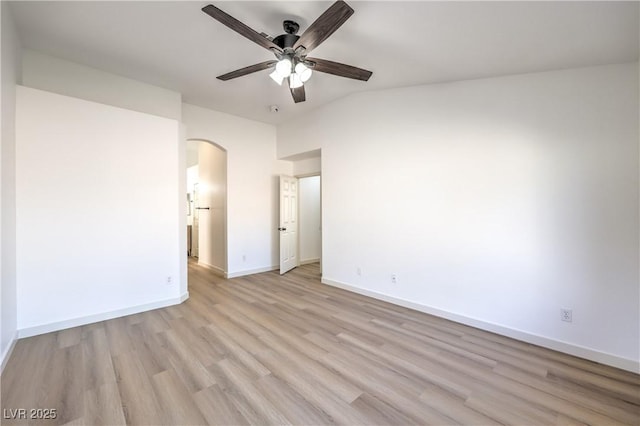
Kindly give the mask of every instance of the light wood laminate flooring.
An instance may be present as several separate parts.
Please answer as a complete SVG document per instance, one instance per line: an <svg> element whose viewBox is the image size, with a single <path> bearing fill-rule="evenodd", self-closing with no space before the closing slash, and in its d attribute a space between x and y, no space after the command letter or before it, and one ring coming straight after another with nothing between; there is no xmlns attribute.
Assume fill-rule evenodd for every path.
<svg viewBox="0 0 640 426"><path fill-rule="evenodd" d="M227 280L189 262L190 297L184 304L19 340L2 376L2 406L4 418L15 409L56 409L56 420L2 420L2 425L52 424L192 424L257 425L288 424L313 425L336 424L353 425L466 424L471 425L640 424L640 376L521 342L321 284L317 265L304 265L282 277L274 272Z"/></svg>

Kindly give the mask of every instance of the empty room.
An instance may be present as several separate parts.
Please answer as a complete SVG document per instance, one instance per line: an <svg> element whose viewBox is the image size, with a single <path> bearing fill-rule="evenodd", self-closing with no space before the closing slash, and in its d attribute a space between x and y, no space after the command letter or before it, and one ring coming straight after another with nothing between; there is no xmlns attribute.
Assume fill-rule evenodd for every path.
<svg viewBox="0 0 640 426"><path fill-rule="evenodd" d="M498 2L471 1L1 1L0 291L0 423L8 425L560 425L640 425L640 3L636 1Z"/></svg>

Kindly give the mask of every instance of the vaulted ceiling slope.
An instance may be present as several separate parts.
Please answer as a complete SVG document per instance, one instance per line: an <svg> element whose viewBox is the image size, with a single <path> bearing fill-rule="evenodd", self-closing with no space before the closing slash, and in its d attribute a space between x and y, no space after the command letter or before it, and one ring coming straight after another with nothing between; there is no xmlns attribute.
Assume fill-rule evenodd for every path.
<svg viewBox="0 0 640 426"><path fill-rule="evenodd" d="M349 1L355 14L314 52L314 56L355 65L373 71L371 80L364 82L323 74L316 75L306 85L308 102L294 104L288 89L274 83L264 71L226 82L215 79L217 75L273 58L272 54L215 21L200 10L207 2L190 1L36 2L14 2L11 6L23 47L180 92L185 102L264 122L277 123L287 120L354 92L604 64L636 61L639 56L639 2L441 2ZM291 19L299 23L301 33L333 2L305 1L213 1L215 5L256 30L274 36L282 33L282 20ZM269 105L279 105L279 113L269 112Z"/></svg>

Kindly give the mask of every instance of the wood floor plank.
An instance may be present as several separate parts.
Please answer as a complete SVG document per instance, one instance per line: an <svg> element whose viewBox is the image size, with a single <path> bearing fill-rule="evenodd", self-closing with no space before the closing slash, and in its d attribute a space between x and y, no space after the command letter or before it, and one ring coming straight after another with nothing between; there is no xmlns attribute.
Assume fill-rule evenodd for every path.
<svg viewBox="0 0 640 426"><path fill-rule="evenodd" d="M84 392L84 415L82 418L82 424L93 425L104 425L104 426L125 424L125 419L120 396L119 389L115 381L110 381Z"/></svg>
<svg viewBox="0 0 640 426"><path fill-rule="evenodd" d="M0 382L2 389L1 408L14 409L35 407L39 397L47 393L44 379L47 373L49 355L57 345L55 333L49 333L44 335L31 337L19 340L2 374Z"/></svg>
<svg viewBox="0 0 640 426"><path fill-rule="evenodd" d="M161 333L165 338L166 345L162 347L166 349L169 361L174 370L188 390L193 393L206 388L216 383L215 378L212 376L204 365L200 363L186 342L173 330L169 330Z"/></svg>
<svg viewBox="0 0 640 426"><path fill-rule="evenodd" d="M180 340L197 361L205 367L214 363L220 361L220 356L211 346L209 342L202 333L202 329L209 326L209 324L199 327L191 323L185 318L171 319L171 331L166 332L179 336Z"/></svg>
<svg viewBox="0 0 640 426"><path fill-rule="evenodd" d="M142 363L135 352L124 352L113 357L114 368L126 423L135 425L144 424L160 424L162 421L161 410L161 405L157 398L149 376L147 374Z"/></svg>
<svg viewBox="0 0 640 426"><path fill-rule="evenodd" d="M219 367L227 377L230 382L238 389L242 389L244 395L254 408L257 411L266 419L269 424L278 425L287 425L292 424L290 420L286 418L282 412L272 404L269 400L255 385L252 379L242 367L229 358L218 362Z"/></svg>
<svg viewBox="0 0 640 426"><path fill-rule="evenodd" d="M183 384L174 370L169 370L156 374L152 378L153 387L160 403L162 415L160 416L162 424L173 425L181 425L204 424L206 422L191 394Z"/></svg>
<svg viewBox="0 0 640 426"><path fill-rule="evenodd" d="M200 411L203 415L207 423L213 425L239 425L248 426L250 423L220 389L217 384L194 394L194 399Z"/></svg>
<svg viewBox="0 0 640 426"><path fill-rule="evenodd" d="M98 388L102 385L109 382L115 382L115 376L108 339L104 328L96 328L86 335L82 341L81 346L83 353L83 368L84 390L94 390Z"/></svg>
<svg viewBox="0 0 640 426"><path fill-rule="evenodd" d="M269 370L252 356L250 353L245 350L230 336L225 333L216 326L211 324L209 327L210 332L216 336L216 337L234 358L245 368L254 373L256 377L262 377L271 374Z"/></svg>
<svg viewBox="0 0 640 426"><path fill-rule="evenodd" d="M63 348L76 345L80 343L82 336L82 327L75 327L73 328L65 329L57 332L57 339L59 348Z"/></svg>
<svg viewBox="0 0 640 426"><path fill-rule="evenodd" d="M477 350L469 348L462 348L456 344L446 342L441 339L447 339L447 337L438 336L437 338L430 337L423 334L413 332L396 325L380 320L375 319L370 322L382 328L386 328L398 333L405 334L409 337L428 344L431 347L437 347L444 351L471 359L471 360L490 367L494 367L497 363L496 359L490 355L483 354L479 354ZM544 369L540 369L539 374L543 376L548 372ZM456 343L456 338L452 340ZM452 342L450 338L448 342Z"/></svg>
<svg viewBox="0 0 640 426"><path fill-rule="evenodd" d="M601 393L591 393L591 387L580 386L574 387L559 386L541 378L529 375L509 366L499 365L493 370L498 374L526 384L532 387L550 394L576 403L592 409L597 412L622 422L626 422L631 423L640 418L640 406L629 403L623 399L616 399L617 403L612 403L612 399Z"/></svg>
<svg viewBox="0 0 640 426"><path fill-rule="evenodd" d="M144 327L144 323L138 323L131 326L131 335L135 342L135 352L142 364L148 376L152 376L163 371L169 370L172 366L166 350L162 345L163 338L159 333L151 333Z"/></svg>
<svg viewBox="0 0 640 426"><path fill-rule="evenodd" d="M520 411L517 407L513 407L493 398L486 396L473 396L466 401L467 406L487 416L495 419L499 422L506 425L526 425L549 424L536 417L531 417L531 415Z"/></svg>
<svg viewBox="0 0 640 426"><path fill-rule="evenodd" d="M500 423L495 419L489 417L465 405L465 400L457 397L437 386L432 386L425 389L420 396L420 399L428 405L441 411L446 413L450 417L458 424L473 425L499 425Z"/></svg>
<svg viewBox="0 0 640 426"><path fill-rule="evenodd" d="M297 392L304 398L329 415L336 423L348 425L350 424L365 425L369 423L367 417L359 412L354 411L351 406L333 392L320 383L312 376L307 376L305 371L292 364L285 358L283 363L283 358L271 351L261 353L257 354L261 362L267 366L273 374L280 378Z"/></svg>
<svg viewBox="0 0 640 426"><path fill-rule="evenodd" d="M460 424L589 425L640 425L640 375L592 362L322 284L318 265L303 265L282 276L273 271L229 280L189 261L189 299L182 304L19 340L1 376L1 409L32 408L55 408L59 417L49 420L2 419L2 425L107 425L190 424L241 425L257 424L350 425Z"/></svg>
<svg viewBox="0 0 640 426"><path fill-rule="evenodd" d="M350 405L357 411L366 416L369 420L369 424L376 425L421 425L425 422L419 421L403 413L401 406L397 408L378 398L367 393L363 393L354 401Z"/></svg>
<svg viewBox="0 0 640 426"><path fill-rule="evenodd" d="M227 401L230 401L236 411L252 425L258 425L267 424L268 420L260 410L251 403L244 391L244 389L238 388L234 382L230 380L229 375L224 372L218 363L208 366L208 370L216 377L217 386L221 389Z"/></svg>
<svg viewBox="0 0 640 426"><path fill-rule="evenodd" d="M356 365L360 369L366 369L370 371L370 376L374 377L383 382L393 382L404 390L413 392L414 396L418 396L427 384L417 375L408 374L396 364L385 361L376 347L367 345L370 351L363 350L361 347L353 346L338 337L329 336L322 333L311 333L305 336L311 341L324 345L327 348L329 353L347 361L352 365ZM336 368L327 362L326 356L319 360L330 368Z"/></svg>
<svg viewBox="0 0 640 426"><path fill-rule="evenodd" d="M285 383L273 375L270 374L257 380L256 385L269 401L282 413L295 424L308 424L327 425L333 423L333 419L327 414L310 403Z"/></svg>
<svg viewBox="0 0 640 426"><path fill-rule="evenodd" d="M209 306L210 315L212 320L209 326L200 329L201 335L208 341L211 335L209 327L214 326L225 331L228 335L233 336L234 340L240 344L245 350L252 354L269 349L264 343L259 340L257 336L252 334L232 321L226 316ZM219 353L225 353L224 345L222 345L216 338L216 343L212 343L215 345L219 345Z"/></svg>
<svg viewBox="0 0 640 426"><path fill-rule="evenodd" d="M49 356L48 374L44 377L46 393L36 402L36 406L31 408L50 407L57 409L57 416L60 422L65 423L82 417L84 410L83 387L82 349L80 345L76 345L56 350Z"/></svg>
<svg viewBox="0 0 640 426"><path fill-rule="evenodd" d="M456 424L452 419L444 415L422 403L410 392L408 392L399 386L391 386L387 383L392 383L394 378L392 373L386 372L381 372L377 373L373 370L368 368L359 368L346 362L343 358L337 356L330 353L325 358L327 363L335 369L356 383L368 393L383 401L393 407L401 407L404 414L410 417L416 422L420 423L444 425L449 424Z"/></svg>
<svg viewBox="0 0 640 426"><path fill-rule="evenodd" d="M112 355L117 355L121 353L126 353L132 351L135 347L128 332L129 326L126 317L119 318L116 318L105 322L105 327L110 349Z"/></svg>
<svg viewBox="0 0 640 426"><path fill-rule="evenodd" d="M269 344L273 351L288 361L290 365L295 365L300 371L304 371L307 375L312 376L317 382L321 384L347 403L353 402L363 391L340 375L328 368L320 362L328 352L324 351L319 354L312 354L300 353L289 347L286 343L278 339L274 336L263 336L264 341Z"/></svg>
<svg viewBox="0 0 640 426"><path fill-rule="evenodd" d="M391 368L400 374L412 379L420 385L418 392L419 393L432 385L440 386L445 391L450 392L451 388L455 387L453 393L462 395L465 397L470 395L471 391L458 388L453 382L442 377L432 370L426 370L409 361L386 352L383 348L378 348L367 344L343 333L337 336L339 340L345 341L350 344L374 356L376 361ZM347 345L346 350L350 350Z"/></svg>

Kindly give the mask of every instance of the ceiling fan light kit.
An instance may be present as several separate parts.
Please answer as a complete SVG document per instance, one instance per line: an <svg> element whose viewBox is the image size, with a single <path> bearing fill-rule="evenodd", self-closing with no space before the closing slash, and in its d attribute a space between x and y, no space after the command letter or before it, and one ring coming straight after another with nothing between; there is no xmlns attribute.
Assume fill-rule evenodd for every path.
<svg viewBox="0 0 640 426"><path fill-rule="evenodd" d="M300 77L299 75L294 73L289 77L290 88L293 89L299 88L303 86L303 82Z"/></svg>
<svg viewBox="0 0 640 426"><path fill-rule="evenodd" d="M352 66L318 58L312 58L307 56L310 52L324 41L340 27L355 11L343 1L339 0L331 6L298 37L299 24L288 19L283 22L284 33L272 39L265 35L257 32L238 20L212 5L205 6L202 10L210 16L241 35L261 46L273 52L277 59L249 66L218 76L218 79L225 81L270 68L276 68L268 75L280 86L286 78L295 103L302 102L306 99L304 85L311 77L314 71L326 73L334 75L363 81L367 81L373 72Z"/></svg>
<svg viewBox="0 0 640 426"><path fill-rule="evenodd" d="M303 63L298 63L295 67L295 73L300 76L300 78L303 83L309 80L312 74L312 70Z"/></svg>
<svg viewBox="0 0 640 426"><path fill-rule="evenodd" d="M275 71L276 72L283 78L289 77L290 74L291 76L292 61L287 58L283 58L276 64Z"/></svg>
<svg viewBox="0 0 640 426"><path fill-rule="evenodd" d="M275 69L273 72L268 75L279 85L282 85L282 83L285 77L281 76Z"/></svg>

